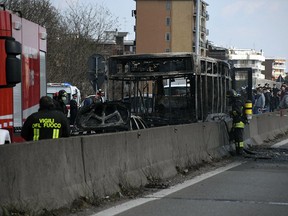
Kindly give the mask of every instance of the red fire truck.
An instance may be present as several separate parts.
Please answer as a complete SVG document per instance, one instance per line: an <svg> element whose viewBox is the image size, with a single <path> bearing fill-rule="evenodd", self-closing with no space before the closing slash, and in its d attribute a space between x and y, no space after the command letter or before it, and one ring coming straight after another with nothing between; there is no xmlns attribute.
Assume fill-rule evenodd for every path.
<svg viewBox="0 0 288 216"><path fill-rule="evenodd" d="M23 141L20 136L21 129L24 122L27 117L38 110L40 97L46 95L46 58L47 36L46 29L33 22L29 21L14 13L3 8L0 8L0 128L1 130L5 129L9 131L11 138L11 142L19 142Z"/></svg>

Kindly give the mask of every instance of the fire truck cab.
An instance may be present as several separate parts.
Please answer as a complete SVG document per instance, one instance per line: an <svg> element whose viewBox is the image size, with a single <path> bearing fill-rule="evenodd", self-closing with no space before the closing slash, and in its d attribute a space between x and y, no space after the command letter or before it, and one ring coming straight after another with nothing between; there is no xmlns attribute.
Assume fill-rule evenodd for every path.
<svg viewBox="0 0 288 216"><path fill-rule="evenodd" d="M33 22L27 20L9 10L5 10L5 8L0 8L0 92L0 129L8 130L11 138L11 142L19 142L23 141L20 135L22 126L27 117L38 110L39 106L39 100L41 97L46 95L46 58L47 36L46 29Z"/></svg>

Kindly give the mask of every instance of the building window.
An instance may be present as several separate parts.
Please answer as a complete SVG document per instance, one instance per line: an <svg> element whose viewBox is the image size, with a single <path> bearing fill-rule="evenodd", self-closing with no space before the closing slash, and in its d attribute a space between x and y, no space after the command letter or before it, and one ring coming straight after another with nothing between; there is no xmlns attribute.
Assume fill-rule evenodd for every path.
<svg viewBox="0 0 288 216"><path fill-rule="evenodd" d="M165 38L166 41L170 41L170 33L168 33L170 32L166 33Z"/></svg>
<svg viewBox="0 0 288 216"><path fill-rule="evenodd" d="M170 52L170 50L171 49L167 48L166 47L165 52Z"/></svg>
<svg viewBox="0 0 288 216"><path fill-rule="evenodd" d="M166 10L170 11L171 9L171 0L166 0Z"/></svg>
<svg viewBox="0 0 288 216"><path fill-rule="evenodd" d="M171 21L170 17L166 17L166 26L170 26L171 22Z"/></svg>

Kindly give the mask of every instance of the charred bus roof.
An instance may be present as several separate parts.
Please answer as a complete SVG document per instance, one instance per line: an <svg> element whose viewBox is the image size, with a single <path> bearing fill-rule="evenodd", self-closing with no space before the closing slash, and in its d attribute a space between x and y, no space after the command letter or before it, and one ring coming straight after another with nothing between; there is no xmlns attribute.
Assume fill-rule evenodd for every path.
<svg viewBox="0 0 288 216"><path fill-rule="evenodd" d="M227 62L207 57L200 57L199 56L197 60L195 53L185 52L174 52L172 53L141 54L122 55L114 56L109 57L109 80L136 80L140 81L149 80L154 80L161 76L163 79L176 78L187 77L192 75L205 73L206 74L212 73L215 75L224 75L222 70L217 70L208 64L222 65L229 70L231 68ZM199 71L197 72L196 61L200 61L199 62L200 67L198 67ZM217 71L221 71L221 73L215 72ZM230 74L226 74L226 75L230 76Z"/></svg>
<svg viewBox="0 0 288 216"><path fill-rule="evenodd" d="M158 54L141 54L129 55L113 56L109 58L109 78L112 80L154 80L161 75L164 79L167 78L171 78L182 77L189 74L193 74L194 62L194 54L190 53L160 53Z"/></svg>

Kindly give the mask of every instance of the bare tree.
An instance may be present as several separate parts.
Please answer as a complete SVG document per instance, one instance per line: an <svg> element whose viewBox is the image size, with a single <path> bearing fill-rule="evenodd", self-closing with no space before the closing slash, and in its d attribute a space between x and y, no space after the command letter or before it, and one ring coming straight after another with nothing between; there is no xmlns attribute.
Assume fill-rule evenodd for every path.
<svg viewBox="0 0 288 216"><path fill-rule="evenodd" d="M105 32L115 30L118 26L118 19L113 17L109 10L102 5L94 4L79 4L79 2L68 4L68 8L65 8L65 12L57 10L52 4L50 0L7 0L6 7L11 10L17 11L21 11L23 17L46 27L48 35L47 42L48 42L47 63L47 82L69 82L77 86L86 94L93 92L92 88L89 83L88 76L88 68L87 64L89 56L96 54L110 55L105 45Z"/></svg>
<svg viewBox="0 0 288 216"><path fill-rule="evenodd" d="M6 5L7 8L14 11L18 11L21 12L22 16L27 19L38 24L47 28L49 28L58 23L58 21L59 15L57 11L52 5L50 1L51 0L7 0Z"/></svg>
<svg viewBox="0 0 288 216"><path fill-rule="evenodd" d="M78 86L82 91L82 92L87 94L93 92L88 79L88 64L87 66L88 58L93 54L104 54L105 32L116 29L118 21L114 18L107 8L96 4L92 5L92 4L81 5L78 3L74 4L70 4L63 16L61 26L63 26L63 31L58 35L59 45L57 49L58 55L56 69L52 72L53 76L58 78L57 73L61 72L61 76L59 81L66 81Z"/></svg>
<svg viewBox="0 0 288 216"><path fill-rule="evenodd" d="M13 11L19 11L24 18L45 27L47 30L48 35L47 40L48 53L47 54L47 78L48 82L52 82L54 77L52 71L54 71L54 65L56 64L58 56L54 51L58 44L57 35L58 35L65 30L61 25L61 21L62 17L56 8L51 4L50 0L9 0L5 3L7 8Z"/></svg>

